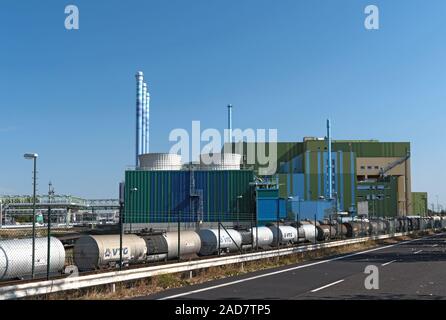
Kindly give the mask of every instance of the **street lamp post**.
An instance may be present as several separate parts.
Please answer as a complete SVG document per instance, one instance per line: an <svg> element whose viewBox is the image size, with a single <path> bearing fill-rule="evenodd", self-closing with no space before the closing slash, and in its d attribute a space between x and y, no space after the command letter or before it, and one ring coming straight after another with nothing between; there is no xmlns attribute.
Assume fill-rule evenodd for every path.
<svg viewBox="0 0 446 320"><path fill-rule="evenodd" d="M35 276L35 226L36 204L36 166L38 155L39 154L33 153L28 153L24 155L24 158L28 160L33 160L33 170L34 168L33 175L33 212L32 231L32 262L31 277L34 278Z"/></svg>

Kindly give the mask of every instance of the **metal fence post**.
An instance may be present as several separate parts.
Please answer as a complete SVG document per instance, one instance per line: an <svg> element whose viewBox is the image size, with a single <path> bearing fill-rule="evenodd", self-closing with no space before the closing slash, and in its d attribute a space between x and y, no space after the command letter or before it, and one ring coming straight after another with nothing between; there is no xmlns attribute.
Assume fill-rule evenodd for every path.
<svg viewBox="0 0 446 320"><path fill-rule="evenodd" d="M52 187L51 181L49 184L48 198L48 202L47 223L47 280L49 280L50 274L51 255L50 251L51 245L51 197L54 192L51 187Z"/></svg>
<svg viewBox="0 0 446 320"><path fill-rule="evenodd" d="M181 211L179 211L178 216L178 244L177 242L178 248L178 260L180 263L181 259L180 245L181 243L181 237L180 233L181 229Z"/></svg>
<svg viewBox="0 0 446 320"><path fill-rule="evenodd" d="M314 223L315 233L314 244L318 243L317 242L317 235L318 233L316 223L316 213L314 216Z"/></svg>
<svg viewBox="0 0 446 320"><path fill-rule="evenodd" d="M120 200L119 209L119 232L120 236L119 240L120 246L120 254L119 265L119 269L122 270L123 262L123 231L124 233L123 226L123 204Z"/></svg>
<svg viewBox="0 0 446 320"><path fill-rule="evenodd" d="M220 238L221 236L220 228L221 222L220 215L219 213L218 226L218 254L217 252L218 256L220 256L221 250Z"/></svg>
<svg viewBox="0 0 446 320"><path fill-rule="evenodd" d="M36 214L36 171L37 167L36 165L37 159L38 158L34 157L34 162L33 167L34 165L33 180L33 212L32 233L32 263L31 276L33 280L35 276L35 250L36 230L35 226Z"/></svg>
<svg viewBox="0 0 446 320"><path fill-rule="evenodd" d="M123 223L124 208L125 198L125 184L120 182L119 187L119 246L120 250L119 255L119 269L122 270L123 262L123 232L124 234Z"/></svg>

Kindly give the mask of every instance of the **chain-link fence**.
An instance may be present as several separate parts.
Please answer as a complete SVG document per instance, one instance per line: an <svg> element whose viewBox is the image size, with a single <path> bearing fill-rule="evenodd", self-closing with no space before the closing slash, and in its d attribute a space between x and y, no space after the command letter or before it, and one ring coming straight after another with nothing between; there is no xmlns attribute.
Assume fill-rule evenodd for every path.
<svg viewBox="0 0 446 320"><path fill-rule="evenodd" d="M161 212L151 215L151 222L126 219L125 215L136 213L127 212L121 207L119 218L119 223L101 226L76 226L66 227L58 225L55 219L51 217L51 210L43 215L43 220L38 222L26 222L19 226L2 225L0 229L0 285L40 279L47 279L128 268L186 261L205 257L247 253L259 250L278 250L282 248L371 236L413 231L438 231L446 228L446 217L406 217L402 218L354 217L333 214L319 221L316 216L312 219L300 220L298 214L291 220L286 219L259 223L255 214L246 212L212 213L213 220L209 220L193 212L170 212L168 221L164 220L165 215ZM144 218L144 213L140 212L136 215Z"/></svg>

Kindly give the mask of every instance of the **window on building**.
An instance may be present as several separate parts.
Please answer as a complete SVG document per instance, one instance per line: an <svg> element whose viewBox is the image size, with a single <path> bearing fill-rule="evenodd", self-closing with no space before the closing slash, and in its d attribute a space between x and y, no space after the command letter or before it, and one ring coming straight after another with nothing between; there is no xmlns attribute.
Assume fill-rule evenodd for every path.
<svg viewBox="0 0 446 320"><path fill-rule="evenodd" d="M379 166L375 166L374 169L379 169Z"/></svg>
<svg viewBox="0 0 446 320"><path fill-rule="evenodd" d="M364 170L365 168L365 166L361 166L360 169Z"/></svg>
<svg viewBox="0 0 446 320"><path fill-rule="evenodd" d="M370 170L372 169L372 166L367 166L367 169Z"/></svg>

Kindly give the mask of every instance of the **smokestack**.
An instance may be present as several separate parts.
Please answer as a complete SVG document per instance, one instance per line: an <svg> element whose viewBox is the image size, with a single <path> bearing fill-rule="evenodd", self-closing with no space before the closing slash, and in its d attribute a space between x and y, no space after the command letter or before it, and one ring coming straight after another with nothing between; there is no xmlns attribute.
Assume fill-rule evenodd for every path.
<svg viewBox="0 0 446 320"><path fill-rule="evenodd" d="M230 103L228 106L228 136L229 134L228 141L230 143L232 143L232 106Z"/></svg>
<svg viewBox="0 0 446 320"><path fill-rule="evenodd" d="M146 153L149 153L150 151L150 147L149 142L150 142L149 138L150 128L149 124L150 116L150 96L149 89L147 86L146 99L146 114L145 112L146 120L146 125L145 130L146 128L146 133L145 137L146 137L145 143Z"/></svg>
<svg viewBox="0 0 446 320"><path fill-rule="evenodd" d="M144 77L143 72L139 71L136 75L137 88L136 101L136 134L135 157L135 166L139 167L139 156L141 153L141 147L142 143L141 138L142 134L142 120L143 98L143 83Z"/></svg>
<svg viewBox="0 0 446 320"><path fill-rule="evenodd" d="M141 153L143 154L147 153L146 150L146 140L147 126L146 122L147 104L147 84L143 83L142 101L143 101L142 113L142 117L141 124L142 122L141 139Z"/></svg>
<svg viewBox="0 0 446 320"><path fill-rule="evenodd" d="M331 147L332 143L331 138L331 124L330 119L327 119L327 130L328 158L328 198L331 199L333 198L332 181L332 158Z"/></svg>

